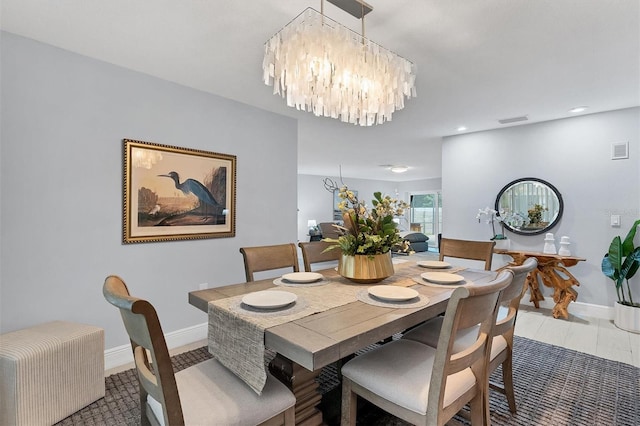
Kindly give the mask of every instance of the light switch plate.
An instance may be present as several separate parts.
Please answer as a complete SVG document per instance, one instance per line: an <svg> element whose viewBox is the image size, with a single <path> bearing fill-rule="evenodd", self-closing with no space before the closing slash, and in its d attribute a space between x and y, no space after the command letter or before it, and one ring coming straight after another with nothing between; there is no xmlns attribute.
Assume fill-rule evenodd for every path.
<svg viewBox="0 0 640 426"><path fill-rule="evenodd" d="M620 215L611 215L610 219L610 223L612 227L619 227L620 225Z"/></svg>

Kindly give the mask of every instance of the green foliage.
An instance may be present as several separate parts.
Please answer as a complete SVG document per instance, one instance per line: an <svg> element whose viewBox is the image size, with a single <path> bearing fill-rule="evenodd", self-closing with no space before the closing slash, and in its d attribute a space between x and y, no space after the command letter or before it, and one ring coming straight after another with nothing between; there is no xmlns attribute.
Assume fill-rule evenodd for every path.
<svg viewBox="0 0 640 426"><path fill-rule="evenodd" d="M624 240L618 235L612 241L608 251L603 258L601 267L603 274L613 280L616 290L619 303L632 306L640 307L640 303L634 303L628 280L634 276L640 267L640 247L634 247L634 240L638 226L640 225L640 220L636 220Z"/></svg>
<svg viewBox="0 0 640 426"><path fill-rule="evenodd" d="M368 255L383 254L389 252L392 248L407 251L408 247L400 236L396 224L393 220L395 216L402 216L408 205L403 201L392 198L388 196L383 196L381 192L375 192L372 202L373 208L369 209L364 203L359 201L354 192L344 186L339 189L339 196L342 200L338 206L342 212L345 224L342 228L344 234L337 239L324 239L324 241L336 243L328 249L340 248L345 255L354 255L359 254Z"/></svg>
<svg viewBox="0 0 640 426"><path fill-rule="evenodd" d="M541 222L542 218L542 214L544 211L548 211L548 208L543 206L539 204L535 204L532 208L528 210L528 214L529 220L531 224L535 224Z"/></svg>

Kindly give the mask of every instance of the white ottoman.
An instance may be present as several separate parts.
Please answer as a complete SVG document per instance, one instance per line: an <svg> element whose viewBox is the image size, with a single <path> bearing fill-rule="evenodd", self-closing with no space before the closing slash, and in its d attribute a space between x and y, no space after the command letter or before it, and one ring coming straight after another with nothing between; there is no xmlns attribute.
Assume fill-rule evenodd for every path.
<svg viewBox="0 0 640 426"><path fill-rule="evenodd" d="M27 426L52 425L105 395L104 364L104 330L94 326L61 321L55 321L44 324L0 335L0 425L22 425Z"/></svg>

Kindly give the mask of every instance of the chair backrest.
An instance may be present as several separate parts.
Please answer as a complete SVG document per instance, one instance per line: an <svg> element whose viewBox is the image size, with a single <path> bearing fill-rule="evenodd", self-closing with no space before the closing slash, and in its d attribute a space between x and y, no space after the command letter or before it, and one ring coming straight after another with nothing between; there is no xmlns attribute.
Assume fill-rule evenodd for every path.
<svg viewBox="0 0 640 426"><path fill-rule="evenodd" d="M334 244L321 241L314 242L300 242L298 245L301 249L303 257L305 271L309 272L312 270L310 264L337 260L341 257L341 250L335 249L325 251L326 249Z"/></svg>
<svg viewBox="0 0 640 426"><path fill-rule="evenodd" d="M154 307L147 301L130 296L127 286L118 276L107 276L103 286L103 295L108 302L119 308L125 327L130 338L140 389L141 424L157 423L156 419L149 411L147 407L147 395L151 396L162 405L165 425L184 424L182 408L171 361L162 329Z"/></svg>
<svg viewBox="0 0 640 426"><path fill-rule="evenodd" d="M294 272L299 272L299 266L296 246L292 243L287 244L251 247L243 247L239 249L242 254L244 259L245 272L247 282L254 281L254 273L262 271L292 267Z"/></svg>
<svg viewBox="0 0 640 426"><path fill-rule="evenodd" d="M323 222L318 224L319 227L321 231L323 239L324 238L331 238L336 239L343 234L335 225L334 227L335 224L331 222Z"/></svg>
<svg viewBox="0 0 640 426"><path fill-rule="evenodd" d="M506 316L500 316L497 320L493 333L496 335L504 335L512 341L513 331L521 299L527 289L526 284L526 280L529 273L537 267L537 259L533 257L526 259L521 266L508 266L504 269L511 270L514 274L514 278L511 284L502 292L499 303L508 309Z"/></svg>
<svg viewBox="0 0 640 426"><path fill-rule="evenodd" d="M485 262L485 270L491 270L491 266L493 254L493 249L495 245L495 241L478 241L451 239L442 237L440 243L439 251L440 253L439 258L441 261L446 257L451 257L465 259L482 261Z"/></svg>
<svg viewBox="0 0 640 426"><path fill-rule="evenodd" d="M468 392L474 394L481 392L488 392L488 361L490 353L492 339L490 338L497 314L500 293L512 282L514 274L509 270L504 270L498 274L495 280L485 285L456 288L449 300L439 336L429 390L428 400L428 406L432 407L437 406L439 410L428 410L427 415L433 421L429 424L439 424L437 419L452 418L470 399L461 398L445 407L444 400L447 385L451 386L455 380L447 381L449 376L466 369L470 368L475 377L476 387ZM479 325L479 331L474 342L459 352L454 352L454 345L458 333Z"/></svg>

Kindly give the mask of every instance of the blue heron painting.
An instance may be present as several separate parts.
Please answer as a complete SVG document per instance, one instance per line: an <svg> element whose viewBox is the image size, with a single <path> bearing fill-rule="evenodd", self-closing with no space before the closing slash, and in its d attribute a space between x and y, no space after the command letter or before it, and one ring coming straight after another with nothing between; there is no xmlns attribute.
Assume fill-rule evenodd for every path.
<svg viewBox="0 0 640 426"><path fill-rule="evenodd" d="M147 224L145 226L179 226L202 225L213 225L226 223L225 196L214 190L219 184L224 189L226 178L226 168L220 167L212 171L213 181L208 183L209 187L194 178L187 178L181 181L179 174L175 170L158 176L172 179L176 189L186 196L192 196L197 199L197 203L190 206L182 201L171 201L171 197L158 198L156 194L152 193L148 189L142 188L141 196L146 193L146 197L154 202L145 204L153 207L140 216L140 222ZM223 196L219 202L213 194L213 192Z"/></svg>
<svg viewBox="0 0 640 426"><path fill-rule="evenodd" d="M235 180L236 157L231 155L126 139L124 140L123 195L125 209L123 217L123 239L124 243L135 242L148 242L235 236Z"/></svg>
<svg viewBox="0 0 640 426"><path fill-rule="evenodd" d="M211 193L203 184L196 180L189 178L180 184L178 172L172 171L165 175L158 175L161 177L168 177L174 179L175 187L180 190L186 195L192 194L196 196L200 202L200 204L205 203L214 207L219 207L220 205Z"/></svg>

